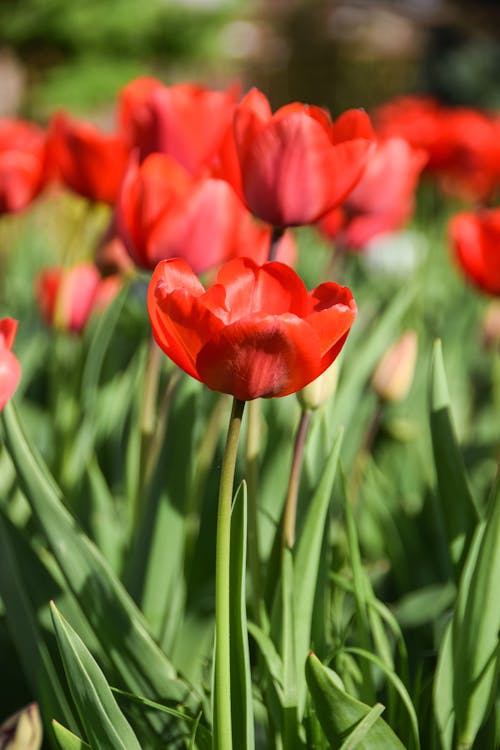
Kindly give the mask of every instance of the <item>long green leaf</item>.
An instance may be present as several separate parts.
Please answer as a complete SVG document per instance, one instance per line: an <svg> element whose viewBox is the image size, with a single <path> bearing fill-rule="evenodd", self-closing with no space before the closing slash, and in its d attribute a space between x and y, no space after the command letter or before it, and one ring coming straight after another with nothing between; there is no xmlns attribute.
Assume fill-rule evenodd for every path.
<svg viewBox="0 0 500 750"><path fill-rule="evenodd" d="M464 748L471 747L480 728L485 722L490 712L497 689L500 664L500 655L498 635L500 630L500 598L498 594L498 582L500 578L500 480L488 508L481 540L470 576L465 576L460 586L453 624L454 699L455 713L459 731L459 738Z"/></svg>
<svg viewBox="0 0 500 750"><path fill-rule="evenodd" d="M339 750L343 743L356 728L361 721L370 713L371 707L350 696L342 690L330 671L324 667L314 654L310 654L306 663L306 676L309 689L316 712L324 733L330 744L332 750ZM405 750L403 744L381 717L378 717L367 733L364 740L357 746L357 750Z"/></svg>
<svg viewBox="0 0 500 750"><path fill-rule="evenodd" d="M234 499L231 517L230 587L230 648L231 670L231 709L233 736L238 739L238 746L243 750L255 750L251 676L246 611L246 589L245 585L246 571L247 509L247 495L246 484L242 483L238 489Z"/></svg>
<svg viewBox="0 0 500 750"><path fill-rule="evenodd" d="M478 517L470 491L463 461L452 425L450 410L450 401L442 354L441 342L437 340L434 346L431 371L430 418L432 441L438 483L440 503L450 551L451 558L458 572L461 570Z"/></svg>
<svg viewBox="0 0 500 750"><path fill-rule="evenodd" d="M163 697L181 703L188 697L189 689L179 681L171 664L149 635L141 613L110 569L95 546L79 528L62 503L60 494L40 458L35 455L22 431L11 402L2 413L7 445L33 512L63 572L69 587L79 602L101 645L104 652L108 654L129 690L153 698Z"/></svg>
<svg viewBox="0 0 500 750"><path fill-rule="evenodd" d="M342 431L340 431L333 445L318 486L312 498L307 514L304 525L297 543L294 567L294 617L295 639L295 656L297 664L297 683L299 712L302 716L305 707L306 687L304 676L304 666L310 647L314 602L321 556L321 552L327 517L342 441Z"/></svg>
<svg viewBox="0 0 500 750"><path fill-rule="evenodd" d="M52 618L58 644L71 694L80 716L81 721L91 745L96 750L141 750L141 747L132 729L120 710L105 678L97 663L76 633L52 604Z"/></svg>
<svg viewBox="0 0 500 750"><path fill-rule="evenodd" d="M6 609L6 618L25 674L34 692L40 695L40 699L45 715L56 716L68 723L72 728L76 728L76 722L64 688L37 618L36 602L32 594L33 587L46 592L48 574L26 543L22 543L20 532L0 513L0 593ZM23 571L29 571L29 587Z"/></svg>

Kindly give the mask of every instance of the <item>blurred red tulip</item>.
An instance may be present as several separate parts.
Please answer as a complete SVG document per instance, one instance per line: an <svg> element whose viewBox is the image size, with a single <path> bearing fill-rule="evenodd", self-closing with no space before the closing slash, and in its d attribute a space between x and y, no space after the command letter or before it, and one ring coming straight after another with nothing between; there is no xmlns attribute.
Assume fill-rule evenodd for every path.
<svg viewBox="0 0 500 750"><path fill-rule="evenodd" d="M141 161L150 153L158 152L170 155L190 173L196 175L208 164L219 146L232 120L239 87L232 87L225 91L217 91L193 84L180 84L168 87L155 78L138 78L129 83L121 92L119 110L119 123L130 147L138 147Z"/></svg>
<svg viewBox="0 0 500 750"><path fill-rule="evenodd" d="M498 117L476 109L464 107L446 107L430 97L401 97L385 104L376 111L374 115L378 133L383 137L404 137L413 147L425 149L428 154L427 171L435 176L440 186L446 193L470 200L482 201L490 198L500 186L500 121Z"/></svg>
<svg viewBox="0 0 500 750"><path fill-rule="evenodd" d="M230 185L224 180L205 177L194 178L172 158L163 154L152 154L140 165L132 161L126 174L117 204L117 229L134 261L143 268L152 269L161 260L176 257L184 258L196 273L202 273L237 255L246 255L263 262L267 257L270 238L270 230L257 224L243 205Z"/></svg>
<svg viewBox="0 0 500 750"><path fill-rule="evenodd" d="M348 110L332 124L328 112L317 107L294 103L284 106L273 115L268 101L262 93L254 88L236 108L234 123L235 140L240 164L242 192L249 208L258 217L275 226L289 226L307 224L317 221L324 213L341 203L359 179L373 144L373 133L368 115L360 110Z"/></svg>
<svg viewBox="0 0 500 750"><path fill-rule="evenodd" d="M356 315L356 304L349 289L330 282L322 284L309 293L293 269L282 263L274 262L260 266L247 258L237 258L224 265L218 273L215 284L206 291L191 269L183 260L175 259L161 262L154 271L148 291L148 308L154 336L159 346L183 370L212 389L246 400L262 397L279 397L298 391L325 371L340 352Z"/></svg>
<svg viewBox="0 0 500 750"><path fill-rule="evenodd" d="M77 334L82 331L92 313L96 311L102 311L109 305L118 292L122 283L119 276L110 276L102 279L96 267L91 262L84 262L68 269L54 267L46 269L39 274L35 284L36 298L42 317L47 325Z"/></svg>
<svg viewBox="0 0 500 750"><path fill-rule="evenodd" d="M19 362L12 352L12 348L17 330L17 321L11 318L0 319L0 410L2 410L7 402L13 394L19 382L21 375L21 368Z"/></svg>
<svg viewBox="0 0 500 750"><path fill-rule="evenodd" d="M495 296L500 295L500 208L472 213L463 212L456 215L451 219L449 226L449 233L454 254L462 270L470 281L481 290Z"/></svg>
<svg viewBox="0 0 500 750"><path fill-rule="evenodd" d="M0 119L0 214L20 211L30 204L43 188L48 178L47 167L47 150L46 135L42 129L31 123L13 119Z"/></svg>
<svg viewBox="0 0 500 750"><path fill-rule="evenodd" d="M348 196L340 208L323 216L319 223L320 230L331 239L336 239L341 246L351 249L358 249L364 246L370 239L379 234L395 230L403 226L412 214L415 194L420 174L427 160L427 153L422 149L414 149L402 138L391 138L378 143L376 149L369 158L367 165L360 180Z"/></svg>
<svg viewBox="0 0 500 750"><path fill-rule="evenodd" d="M74 192L92 201L113 204L116 199L129 158L129 151L121 135L103 133L91 124L75 120L63 113L58 113L53 117L49 133L50 156L57 174L64 184Z"/></svg>

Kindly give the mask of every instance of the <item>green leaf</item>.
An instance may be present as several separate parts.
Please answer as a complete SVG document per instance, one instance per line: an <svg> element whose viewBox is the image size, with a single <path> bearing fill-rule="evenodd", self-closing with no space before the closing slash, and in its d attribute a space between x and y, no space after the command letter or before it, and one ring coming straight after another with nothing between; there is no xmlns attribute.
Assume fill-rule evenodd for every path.
<svg viewBox="0 0 500 750"><path fill-rule="evenodd" d="M500 480L488 508L485 522L479 529L471 556L470 572L466 571L461 582L452 627L452 643L454 678L453 690L455 714L459 732L459 738L464 748L472 747L477 733L488 717L496 693L500 663L499 639L500 623L500 598L498 594L498 583L500 576Z"/></svg>
<svg viewBox="0 0 500 750"><path fill-rule="evenodd" d="M149 635L143 617L126 591L110 569L95 546L82 531L63 505L60 493L42 461L33 451L22 431L12 404L8 403L2 414L7 445L35 517L46 538L71 590L79 602L103 649L112 661L127 687L133 692L156 698L160 696L179 702L187 700L190 690L177 678L171 664Z"/></svg>
<svg viewBox="0 0 500 750"><path fill-rule="evenodd" d="M212 736L208 729L200 723L201 717L201 713L195 718L185 713L175 709L145 698L141 696L137 696L128 692L112 687L111 689L113 693L128 699L140 705L158 710L169 715L182 720L187 724L192 726L193 735L197 735L197 745L202 750L211 750L212 746Z"/></svg>
<svg viewBox="0 0 500 750"><path fill-rule="evenodd" d="M32 590L48 591L48 573L11 522L0 514L0 592L6 611L6 619L24 671L34 693L38 693L44 712L51 716L57 716L68 723L71 727L76 728L76 722L64 688L37 618L37 603ZM52 593L55 588L50 580Z"/></svg>
<svg viewBox="0 0 500 750"><path fill-rule="evenodd" d="M56 720L52 720L52 730L59 746L60 750L91 750L90 746L58 722Z"/></svg>
<svg viewBox="0 0 500 750"><path fill-rule="evenodd" d="M454 678L452 644L452 623L450 622L446 630L440 646L436 670L434 678L433 695L433 708L440 739L442 750L452 750L455 721L453 694L453 686Z"/></svg>
<svg viewBox="0 0 500 750"><path fill-rule="evenodd" d="M314 654L310 654L306 663L306 674L307 682L315 709L324 733L333 750L340 750L342 745L371 711L371 707L348 695L339 685L340 681L337 675L324 667ZM357 750L405 750L404 746L392 730L381 717L376 717L375 722L368 730L363 741L356 745Z"/></svg>
<svg viewBox="0 0 500 750"><path fill-rule="evenodd" d="M141 747L132 729L120 710L102 672L94 659L79 637L52 603L52 618L56 636L68 683L73 699L79 713L81 721L91 745L96 750L141 750Z"/></svg>
<svg viewBox="0 0 500 750"><path fill-rule="evenodd" d="M431 369L430 414L431 434L438 484L440 504L445 526L451 558L458 573L462 568L478 517L470 491L463 461L452 425L450 409L450 401L442 354L441 342L437 340L434 345Z"/></svg>
<svg viewBox="0 0 500 750"><path fill-rule="evenodd" d="M247 495L246 484L242 483L236 493L233 504L231 518L230 586L230 639L231 681L231 707L233 736L238 738L238 746L243 750L253 750L255 746L251 675L246 610L246 589L245 585L246 569L247 509Z"/></svg>
<svg viewBox="0 0 500 750"><path fill-rule="evenodd" d="M375 723L377 719L383 712L385 708L383 704L377 703L370 710L360 722L342 745L340 750L354 750L360 746L362 740L364 740L366 736Z"/></svg>
<svg viewBox="0 0 500 750"><path fill-rule="evenodd" d="M311 646L311 637L314 603L321 557L321 552L327 517L342 441L343 434L341 430L334 443L317 488L312 498L300 536L297 542L294 566L294 617L295 639L295 656L297 663L297 681L299 700L299 711L302 716L305 707L306 685L304 679L304 665Z"/></svg>

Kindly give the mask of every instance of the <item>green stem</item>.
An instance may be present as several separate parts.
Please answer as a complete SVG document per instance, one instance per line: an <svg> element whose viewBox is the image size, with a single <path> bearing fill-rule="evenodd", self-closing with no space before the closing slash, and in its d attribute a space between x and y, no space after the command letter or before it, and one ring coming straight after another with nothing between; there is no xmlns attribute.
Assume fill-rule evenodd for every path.
<svg viewBox="0 0 500 750"><path fill-rule="evenodd" d="M133 520L136 525L141 514L145 499L147 486L148 460L157 422L157 402L159 381L162 357L161 351L152 336L149 343L145 369L140 416L140 423L139 466L137 484L135 491L135 500L133 510Z"/></svg>
<svg viewBox="0 0 500 750"><path fill-rule="evenodd" d="M246 447L246 468L248 495L248 547L250 570L252 585L252 593L255 623L260 624L261 619L260 614L261 592L260 571L260 549L258 529L257 510L260 436L260 401L256 399L249 403L248 408L247 442Z"/></svg>
<svg viewBox="0 0 500 750"><path fill-rule="evenodd" d="M245 402L234 398L222 466L219 490L216 547L216 626L214 720L214 750L232 750L231 694L230 688L230 538L231 510L235 469L238 443Z"/></svg>
<svg viewBox="0 0 500 750"><path fill-rule="evenodd" d="M276 259L280 241L285 231L285 227L281 227L275 226L272 231L268 256L268 260L271 261L277 260Z"/></svg>
<svg viewBox="0 0 500 750"><path fill-rule="evenodd" d="M298 496L305 443L312 413L310 410L302 410L300 421L297 430L291 467L283 518L283 545L291 549L294 545L295 541L295 532Z"/></svg>

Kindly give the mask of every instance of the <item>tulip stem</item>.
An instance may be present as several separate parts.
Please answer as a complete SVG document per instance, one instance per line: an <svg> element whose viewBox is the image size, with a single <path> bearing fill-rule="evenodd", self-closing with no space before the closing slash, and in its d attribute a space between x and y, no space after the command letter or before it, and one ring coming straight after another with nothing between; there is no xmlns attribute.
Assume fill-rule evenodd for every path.
<svg viewBox="0 0 500 750"><path fill-rule="evenodd" d="M272 230L268 258L269 261L273 261L277 259L276 258L280 241L285 231L285 227L274 226Z"/></svg>
<svg viewBox="0 0 500 750"><path fill-rule="evenodd" d="M219 486L216 550L216 631L214 695L214 715L213 719L214 743L214 750L232 750L231 692L230 647L230 561L231 509L238 443L245 402L234 398L228 430Z"/></svg>
<svg viewBox="0 0 500 750"><path fill-rule="evenodd" d="M253 613L256 624L260 624L261 589L260 572L260 549L257 518L258 514L257 502L258 492L260 433L260 400L256 399L249 402L248 409L247 439L246 450L246 468L248 495L248 546L250 570L252 585Z"/></svg>
<svg viewBox="0 0 500 750"><path fill-rule="evenodd" d="M283 546L292 549L295 542L295 531L299 488L301 472L303 462L304 448L312 414L311 410L302 410L301 416L295 439L294 448L283 518Z"/></svg>

